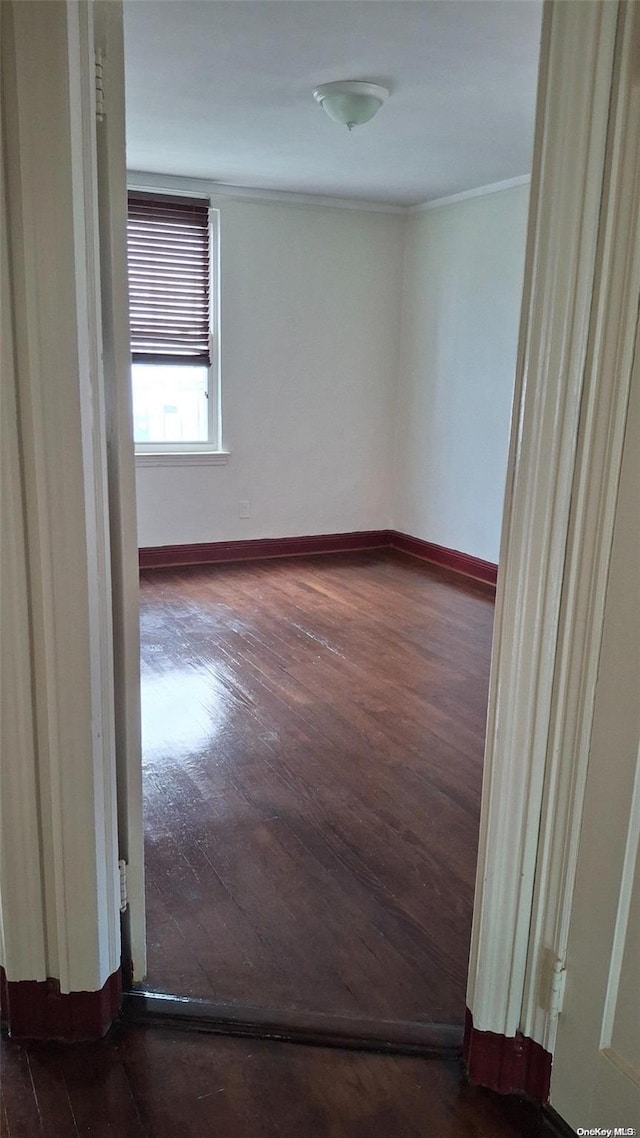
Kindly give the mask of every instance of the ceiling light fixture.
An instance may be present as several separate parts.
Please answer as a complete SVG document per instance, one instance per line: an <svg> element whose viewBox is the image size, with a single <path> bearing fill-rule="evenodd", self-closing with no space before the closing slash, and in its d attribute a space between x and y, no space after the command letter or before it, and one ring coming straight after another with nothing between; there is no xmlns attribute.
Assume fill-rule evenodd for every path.
<svg viewBox="0 0 640 1138"><path fill-rule="evenodd" d="M313 96L332 120L346 126L350 132L354 126L361 125L371 120L389 96L389 91L385 88L373 83L357 81L337 81L320 86L314 90Z"/></svg>

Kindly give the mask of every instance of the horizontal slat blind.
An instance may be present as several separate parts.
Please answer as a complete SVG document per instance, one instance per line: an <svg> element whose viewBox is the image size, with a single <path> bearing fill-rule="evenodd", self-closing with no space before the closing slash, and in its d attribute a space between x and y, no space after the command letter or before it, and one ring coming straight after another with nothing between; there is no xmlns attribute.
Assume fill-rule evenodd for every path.
<svg viewBox="0 0 640 1138"><path fill-rule="evenodd" d="M133 360L139 362L210 364L210 265L208 201L132 192L128 201L128 260L131 348Z"/></svg>

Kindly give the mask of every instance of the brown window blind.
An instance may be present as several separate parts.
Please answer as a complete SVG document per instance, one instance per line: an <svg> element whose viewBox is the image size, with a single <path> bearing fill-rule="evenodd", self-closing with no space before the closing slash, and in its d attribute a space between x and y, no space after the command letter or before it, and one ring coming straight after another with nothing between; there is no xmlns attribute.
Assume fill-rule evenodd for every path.
<svg viewBox="0 0 640 1138"><path fill-rule="evenodd" d="M137 362L210 364L210 261L208 201L136 192L130 192L128 202L128 267L131 343L132 359Z"/></svg>

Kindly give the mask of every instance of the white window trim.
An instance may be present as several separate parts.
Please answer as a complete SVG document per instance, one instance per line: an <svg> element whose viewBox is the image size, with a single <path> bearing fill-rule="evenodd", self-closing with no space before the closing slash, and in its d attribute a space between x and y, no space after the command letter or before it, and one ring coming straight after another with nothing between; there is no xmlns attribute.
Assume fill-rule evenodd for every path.
<svg viewBox="0 0 640 1138"><path fill-rule="evenodd" d="M150 193L165 193L185 197L209 197L210 289L210 365L208 369L208 440L191 442L167 442L145 443L134 441L136 467L176 465L225 465L229 454L222 449L222 419L220 341L220 210L211 204L211 197L187 188L176 187L174 178L171 186L156 180L144 185L128 180L127 189L131 191L146 191Z"/></svg>
<svg viewBox="0 0 640 1138"><path fill-rule="evenodd" d="M220 450L206 450L202 449L198 451L178 450L152 451L146 452L136 450L135 463L137 468L149 467L178 466L207 466L226 465L229 458L229 452Z"/></svg>

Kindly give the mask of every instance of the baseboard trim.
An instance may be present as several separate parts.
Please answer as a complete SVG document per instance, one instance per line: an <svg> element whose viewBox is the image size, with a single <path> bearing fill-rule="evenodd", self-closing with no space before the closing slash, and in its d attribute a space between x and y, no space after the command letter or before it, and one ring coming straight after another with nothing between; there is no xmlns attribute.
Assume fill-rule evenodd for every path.
<svg viewBox="0 0 640 1138"><path fill-rule="evenodd" d="M9 1020L9 997L8 984L4 967L0 966L0 1024L8 1026Z"/></svg>
<svg viewBox="0 0 640 1138"><path fill-rule="evenodd" d="M227 1004L154 992L132 990L125 995L122 1012L122 1021L139 1025L160 1026L216 1034L274 1040L308 1045L388 1053L456 1057L462 1054L463 1028L458 1026L411 1022L364 1020L329 1015L267 1009L250 1006Z"/></svg>
<svg viewBox="0 0 640 1138"><path fill-rule="evenodd" d="M479 1030L474 1027L471 1013L467 1010L464 1036L463 1053L469 1080L472 1084L483 1086L502 1094L517 1094L541 1105L548 1103L550 1084L552 1056L539 1044L518 1032L513 1038L501 1034Z"/></svg>
<svg viewBox="0 0 640 1138"><path fill-rule="evenodd" d="M390 546L389 530L376 530L347 533L203 543L154 547L140 547L139 552L139 564L142 569L214 564L218 563L331 553L366 551L386 548Z"/></svg>
<svg viewBox="0 0 640 1138"><path fill-rule="evenodd" d="M4 969L0 969L1 1017L13 1039L28 1041L32 1040L70 1042L98 1040L105 1035L120 1012L122 995L121 969L110 976L99 991L78 991L62 994L58 980L52 979L41 981L8 981Z"/></svg>
<svg viewBox="0 0 640 1138"><path fill-rule="evenodd" d="M411 555L432 564L436 564L489 585L495 590L498 568L497 564L485 561L474 556L413 537L397 531L391 531L391 548Z"/></svg>
<svg viewBox="0 0 640 1138"><path fill-rule="evenodd" d="M139 548L139 569L170 568L296 556L392 549L485 583L496 589L497 565L473 556L392 530L375 530L345 533L221 542L214 542Z"/></svg>

